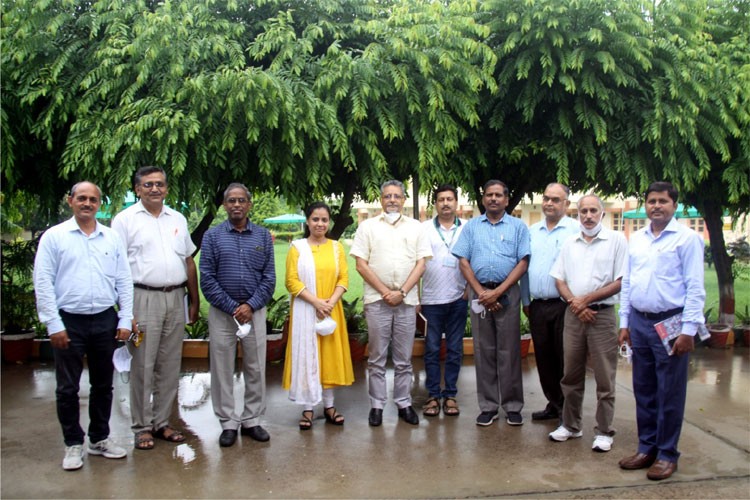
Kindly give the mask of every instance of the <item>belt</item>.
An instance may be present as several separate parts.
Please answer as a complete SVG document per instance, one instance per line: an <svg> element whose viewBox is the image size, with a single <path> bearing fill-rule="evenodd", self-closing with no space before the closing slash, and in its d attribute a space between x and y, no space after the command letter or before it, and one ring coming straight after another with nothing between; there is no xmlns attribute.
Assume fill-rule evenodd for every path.
<svg viewBox="0 0 750 500"><path fill-rule="evenodd" d="M480 283L480 284L483 288L490 289L494 289L501 285L501 282L488 282L484 283Z"/></svg>
<svg viewBox="0 0 750 500"><path fill-rule="evenodd" d="M532 302L543 303L547 304L558 303L564 303L559 296L558 298L542 299L533 299Z"/></svg>
<svg viewBox="0 0 750 500"><path fill-rule="evenodd" d="M594 305L590 305L587 307L595 311L606 309L613 306L610 304L592 304Z"/></svg>
<svg viewBox="0 0 750 500"><path fill-rule="evenodd" d="M644 312L634 309L633 311L645 318L649 320L656 321L661 321L678 314L683 312L684 307L680 307L669 310L660 312L651 313L653 312Z"/></svg>
<svg viewBox="0 0 750 500"><path fill-rule="evenodd" d="M177 285L173 285L161 287L156 287L138 283L134 283L134 287L150 291L170 292L177 289L184 288L187 286L187 282Z"/></svg>

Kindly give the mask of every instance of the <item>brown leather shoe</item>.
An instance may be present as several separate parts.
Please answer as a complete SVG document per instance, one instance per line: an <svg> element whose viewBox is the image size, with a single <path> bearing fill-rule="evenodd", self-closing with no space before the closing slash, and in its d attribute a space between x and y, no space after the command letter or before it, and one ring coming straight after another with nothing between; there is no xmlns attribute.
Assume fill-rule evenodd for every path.
<svg viewBox="0 0 750 500"><path fill-rule="evenodd" d="M627 470L634 470L646 468L650 467L656 460L655 456L642 453L639 452L634 455L624 458L619 461L620 468Z"/></svg>
<svg viewBox="0 0 750 500"><path fill-rule="evenodd" d="M648 479L653 480L661 480L669 478L677 469L677 463L664 460L657 460L649 469L647 473Z"/></svg>

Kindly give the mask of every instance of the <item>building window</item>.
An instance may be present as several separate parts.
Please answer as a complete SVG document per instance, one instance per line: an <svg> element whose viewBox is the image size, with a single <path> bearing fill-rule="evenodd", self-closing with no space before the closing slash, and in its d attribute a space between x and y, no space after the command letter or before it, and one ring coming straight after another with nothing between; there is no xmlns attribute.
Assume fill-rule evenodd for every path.
<svg viewBox="0 0 750 500"><path fill-rule="evenodd" d="M632 219L632 232L638 231L639 230L645 228L647 223L647 219Z"/></svg>
<svg viewBox="0 0 750 500"><path fill-rule="evenodd" d="M613 212L612 215L612 229L615 231L620 231L620 232L624 231L624 227L622 213L620 212Z"/></svg>
<svg viewBox="0 0 750 500"><path fill-rule="evenodd" d="M704 233L705 226L704 221L702 218L691 218L688 223L689 227L700 234Z"/></svg>

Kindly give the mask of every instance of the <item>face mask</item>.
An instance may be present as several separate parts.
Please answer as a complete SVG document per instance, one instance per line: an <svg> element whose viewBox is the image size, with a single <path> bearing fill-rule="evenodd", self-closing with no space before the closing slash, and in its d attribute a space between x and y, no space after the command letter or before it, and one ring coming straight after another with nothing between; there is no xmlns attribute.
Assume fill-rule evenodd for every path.
<svg viewBox="0 0 750 500"><path fill-rule="evenodd" d="M250 323L240 324L238 320L234 316L233 318L238 327L236 335L240 340L246 337L251 333L252 329L252 324Z"/></svg>
<svg viewBox="0 0 750 500"><path fill-rule="evenodd" d="M581 231L585 236L589 237L593 237L597 235L602 229L601 218L595 227L591 229L586 228L581 221L579 216L579 224Z"/></svg>
<svg viewBox="0 0 750 500"><path fill-rule="evenodd" d="M384 214L385 219L391 224L395 224L399 219L401 216L400 212L389 212Z"/></svg>

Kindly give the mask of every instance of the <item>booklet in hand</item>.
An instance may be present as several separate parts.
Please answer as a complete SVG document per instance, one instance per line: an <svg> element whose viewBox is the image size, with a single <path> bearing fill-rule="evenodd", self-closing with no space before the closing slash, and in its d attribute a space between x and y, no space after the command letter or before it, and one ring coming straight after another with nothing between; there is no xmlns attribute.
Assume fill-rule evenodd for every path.
<svg viewBox="0 0 750 500"><path fill-rule="evenodd" d="M682 313L680 313L653 325L662 342L668 355L673 355L673 347L676 340L682 332ZM705 340L711 336L704 324L699 325L697 333L701 340Z"/></svg>

